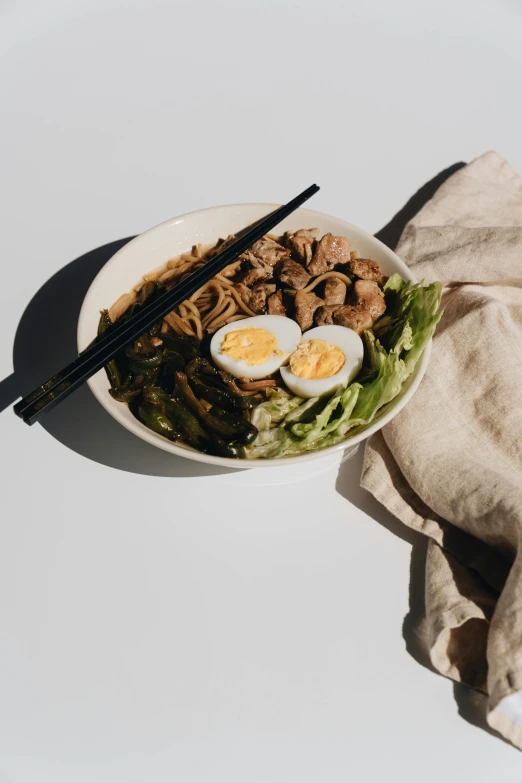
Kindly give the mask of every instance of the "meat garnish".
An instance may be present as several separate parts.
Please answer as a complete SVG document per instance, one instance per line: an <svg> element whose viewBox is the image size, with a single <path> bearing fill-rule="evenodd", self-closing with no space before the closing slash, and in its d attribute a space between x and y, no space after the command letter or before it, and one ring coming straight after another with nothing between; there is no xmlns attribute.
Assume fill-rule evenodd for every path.
<svg viewBox="0 0 522 783"><path fill-rule="evenodd" d="M308 283L311 277L301 264L289 258L279 262L274 271L276 276L283 283L288 285L297 290L304 288Z"/></svg>
<svg viewBox="0 0 522 783"><path fill-rule="evenodd" d="M354 290L358 305L364 306L370 313L374 320L380 317L386 310L386 306L383 292L377 282L368 280L357 280L354 285Z"/></svg>
<svg viewBox="0 0 522 783"><path fill-rule="evenodd" d="M307 265L311 262L313 253L313 246L318 230L316 229L300 229L287 239L287 243L291 250L293 250L296 256Z"/></svg>
<svg viewBox="0 0 522 783"><path fill-rule="evenodd" d="M224 239L219 239L215 247L212 248L206 255L207 259L211 259L224 250L234 242L236 241L237 237L233 234Z"/></svg>
<svg viewBox="0 0 522 783"><path fill-rule="evenodd" d="M236 289L245 305L249 305L250 298L252 293L251 289L243 283L237 283L233 286Z"/></svg>
<svg viewBox="0 0 522 783"><path fill-rule="evenodd" d="M359 334L372 327L373 321L371 313L363 305L343 305L336 309L333 315L334 323L351 329Z"/></svg>
<svg viewBox="0 0 522 783"><path fill-rule="evenodd" d="M306 293L300 290L296 292L294 301L295 309L295 318L303 332L307 330L313 325L314 312L323 305L323 300L311 292Z"/></svg>
<svg viewBox="0 0 522 783"><path fill-rule="evenodd" d="M273 276L273 266L259 260L252 256L252 259L248 259L243 262L241 269L241 282L247 286L251 286L255 283L261 280L265 280Z"/></svg>
<svg viewBox="0 0 522 783"><path fill-rule="evenodd" d="M250 309L259 314L266 312L268 296L272 295L276 290L276 284L268 282L258 282L253 287L251 293L249 304Z"/></svg>
<svg viewBox="0 0 522 783"><path fill-rule="evenodd" d="M264 237L254 243L250 250L250 253L263 262L273 266L279 261L286 256L288 256L288 250L276 241L268 237Z"/></svg>
<svg viewBox="0 0 522 783"><path fill-rule="evenodd" d="M382 277L382 271L380 265L376 262L370 259L356 258L350 261L349 266L350 272L355 276L364 280L379 281Z"/></svg>
<svg viewBox="0 0 522 783"><path fill-rule="evenodd" d="M316 326L330 325L334 324L334 313L343 305L323 305L316 310L315 317L315 322Z"/></svg>
<svg viewBox="0 0 522 783"><path fill-rule="evenodd" d="M308 266L309 273L314 276L319 275L331 270L338 264L343 264L350 261L350 242L346 237L335 236L330 233L326 233L318 243L315 249L311 263Z"/></svg>
<svg viewBox="0 0 522 783"><path fill-rule="evenodd" d="M272 315L279 315L286 316L286 311L285 307L283 303L282 292L281 290L274 292L267 300L267 305L268 313Z"/></svg>
<svg viewBox="0 0 522 783"><path fill-rule="evenodd" d="M345 283L341 280L335 277L330 277L325 281L324 301L325 305L333 305L344 304L345 301L347 288Z"/></svg>

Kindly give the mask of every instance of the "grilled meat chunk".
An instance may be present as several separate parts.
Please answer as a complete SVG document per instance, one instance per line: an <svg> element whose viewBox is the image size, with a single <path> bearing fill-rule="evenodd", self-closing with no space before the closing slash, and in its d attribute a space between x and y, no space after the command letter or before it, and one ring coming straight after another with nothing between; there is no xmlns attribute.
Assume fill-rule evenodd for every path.
<svg viewBox="0 0 522 783"><path fill-rule="evenodd" d="M307 265L311 262L313 253L313 247L318 229L300 229L288 239L287 243L290 248L299 259Z"/></svg>
<svg viewBox="0 0 522 783"><path fill-rule="evenodd" d="M372 327L373 321L371 314L363 305L344 305L337 308L333 315L334 323L354 330L357 334L361 334L363 331Z"/></svg>
<svg viewBox="0 0 522 783"><path fill-rule="evenodd" d="M365 280L357 280L354 285L354 290L358 305L364 306L370 313L374 320L380 317L386 310L386 306L383 291L375 281Z"/></svg>
<svg viewBox="0 0 522 783"><path fill-rule="evenodd" d="M327 232L318 243L315 249L311 263L308 266L308 270L311 275L319 275L331 270L338 264L342 264L347 263L350 259L350 242L347 238L333 235Z"/></svg>
<svg viewBox="0 0 522 783"><path fill-rule="evenodd" d="M330 325L334 324L334 313L343 305L323 305L316 310L315 315L315 325L317 326Z"/></svg>
<svg viewBox="0 0 522 783"><path fill-rule="evenodd" d="M318 308L324 304L322 299L317 296L312 292L306 293L302 291L297 291L294 299L295 309L295 317L302 331L306 331L312 327L313 323L314 314Z"/></svg>
<svg viewBox="0 0 522 783"><path fill-rule="evenodd" d="M279 315L286 316L286 311L285 307L283 303L282 292L281 290L274 292L267 300L267 305L268 313L274 315Z"/></svg>
<svg viewBox="0 0 522 783"><path fill-rule="evenodd" d="M241 281L245 286L250 286L259 281L265 280L273 276L273 266L255 259L255 263L252 263L252 259L246 259L241 266Z"/></svg>
<svg viewBox="0 0 522 783"><path fill-rule="evenodd" d="M249 252L261 261L270 265L273 266L284 257L288 256L288 249L284 247L274 240L265 236L254 243Z"/></svg>
<svg viewBox="0 0 522 783"><path fill-rule="evenodd" d="M356 258L349 261L349 267L351 274L364 280L379 281L382 277L382 271L380 265L376 262L370 259Z"/></svg>
<svg viewBox="0 0 522 783"><path fill-rule="evenodd" d="M255 284L252 289L249 304L250 309L259 314L265 313L267 308L267 298L276 292L276 284L272 282L264 282L262 281Z"/></svg>
<svg viewBox="0 0 522 783"><path fill-rule="evenodd" d="M303 266L297 262L289 258L279 262L274 271L276 276L283 283L297 290L304 288L308 283L310 279L310 276Z"/></svg>
<svg viewBox="0 0 522 783"><path fill-rule="evenodd" d="M346 296L347 287L343 280L334 277L330 277L325 281L324 301L326 305L333 305L344 304Z"/></svg>

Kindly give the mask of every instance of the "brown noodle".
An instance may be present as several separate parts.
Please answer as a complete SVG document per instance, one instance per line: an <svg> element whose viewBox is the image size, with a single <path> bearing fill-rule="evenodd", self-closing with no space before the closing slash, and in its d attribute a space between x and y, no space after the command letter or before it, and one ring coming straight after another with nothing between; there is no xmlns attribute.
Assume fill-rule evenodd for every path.
<svg viewBox="0 0 522 783"><path fill-rule="evenodd" d="M164 318L162 330L167 332L169 328L180 335L188 335L202 339L205 332L212 333L225 324L256 315L243 301L230 280L238 271L241 261L236 261L227 267ZM120 297L109 310L110 319L116 321L136 299L138 293L143 284L150 281L157 280L171 287L185 278L193 271L204 265L205 259L201 245L196 245L192 250L166 262L163 266L144 276L138 286L131 292Z"/></svg>

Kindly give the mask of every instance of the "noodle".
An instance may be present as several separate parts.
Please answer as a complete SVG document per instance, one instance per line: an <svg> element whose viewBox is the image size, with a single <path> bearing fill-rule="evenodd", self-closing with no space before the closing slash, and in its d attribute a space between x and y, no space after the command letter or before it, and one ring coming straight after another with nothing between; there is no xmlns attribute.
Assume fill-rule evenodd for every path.
<svg viewBox="0 0 522 783"><path fill-rule="evenodd" d="M112 322L117 320L128 308L136 299L136 294L134 291L129 293L121 295L119 298L112 306L109 310L109 316Z"/></svg>
<svg viewBox="0 0 522 783"><path fill-rule="evenodd" d="M275 379L265 379L253 381L249 381L248 379L239 379L240 383L239 384L240 388L245 391L258 391L265 388L272 388L278 385Z"/></svg>
<svg viewBox="0 0 522 783"><path fill-rule="evenodd" d="M209 331L214 331L217 322L221 324L224 313L228 315L234 315L237 311L237 306L231 297L223 295L223 297L218 304L203 320L203 327Z"/></svg>
<svg viewBox="0 0 522 783"><path fill-rule="evenodd" d="M216 331L216 329L228 322L229 317L233 315L237 312L237 305L229 298L229 306L219 317L214 319L211 323L206 326L208 332L212 332Z"/></svg>
<svg viewBox="0 0 522 783"><path fill-rule="evenodd" d="M344 274L340 272L336 271L332 271L321 274L317 277L307 286L301 290L305 293L312 291L319 283L329 278L333 277L342 280L346 284L348 288L351 288L352 282L350 278Z"/></svg>
<svg viewBox="0 0 522 783"><path fill-rule="evenodd" d="M192 330L174 310L163 319L175 330L177 334L181 335L186 334L192 336L196 336Z"/></svg>

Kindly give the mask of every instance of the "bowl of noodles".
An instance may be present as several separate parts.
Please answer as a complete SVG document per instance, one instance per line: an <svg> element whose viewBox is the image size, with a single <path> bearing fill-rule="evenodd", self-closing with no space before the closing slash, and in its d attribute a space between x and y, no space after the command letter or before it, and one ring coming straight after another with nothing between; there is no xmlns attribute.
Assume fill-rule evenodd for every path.
<svg viewBox="0 0 522 783"><path fill-rule="evenodd" d="M427 367L433 333L439 318L440 284L420 285L396 254L370 234L338 218L301 208L151 329L123 351L87 382L96 398L119 423L145 441L175 455L212 464L239 468L266 467L310 460L356 445L390 421L411 398ZM81 351L143 305L200 268L241 230L275 209L273 204L238 204L201 210L174 218L144 232L120 249L105 265L90 286L81 309L78 326L78 347Z"/></svg>

